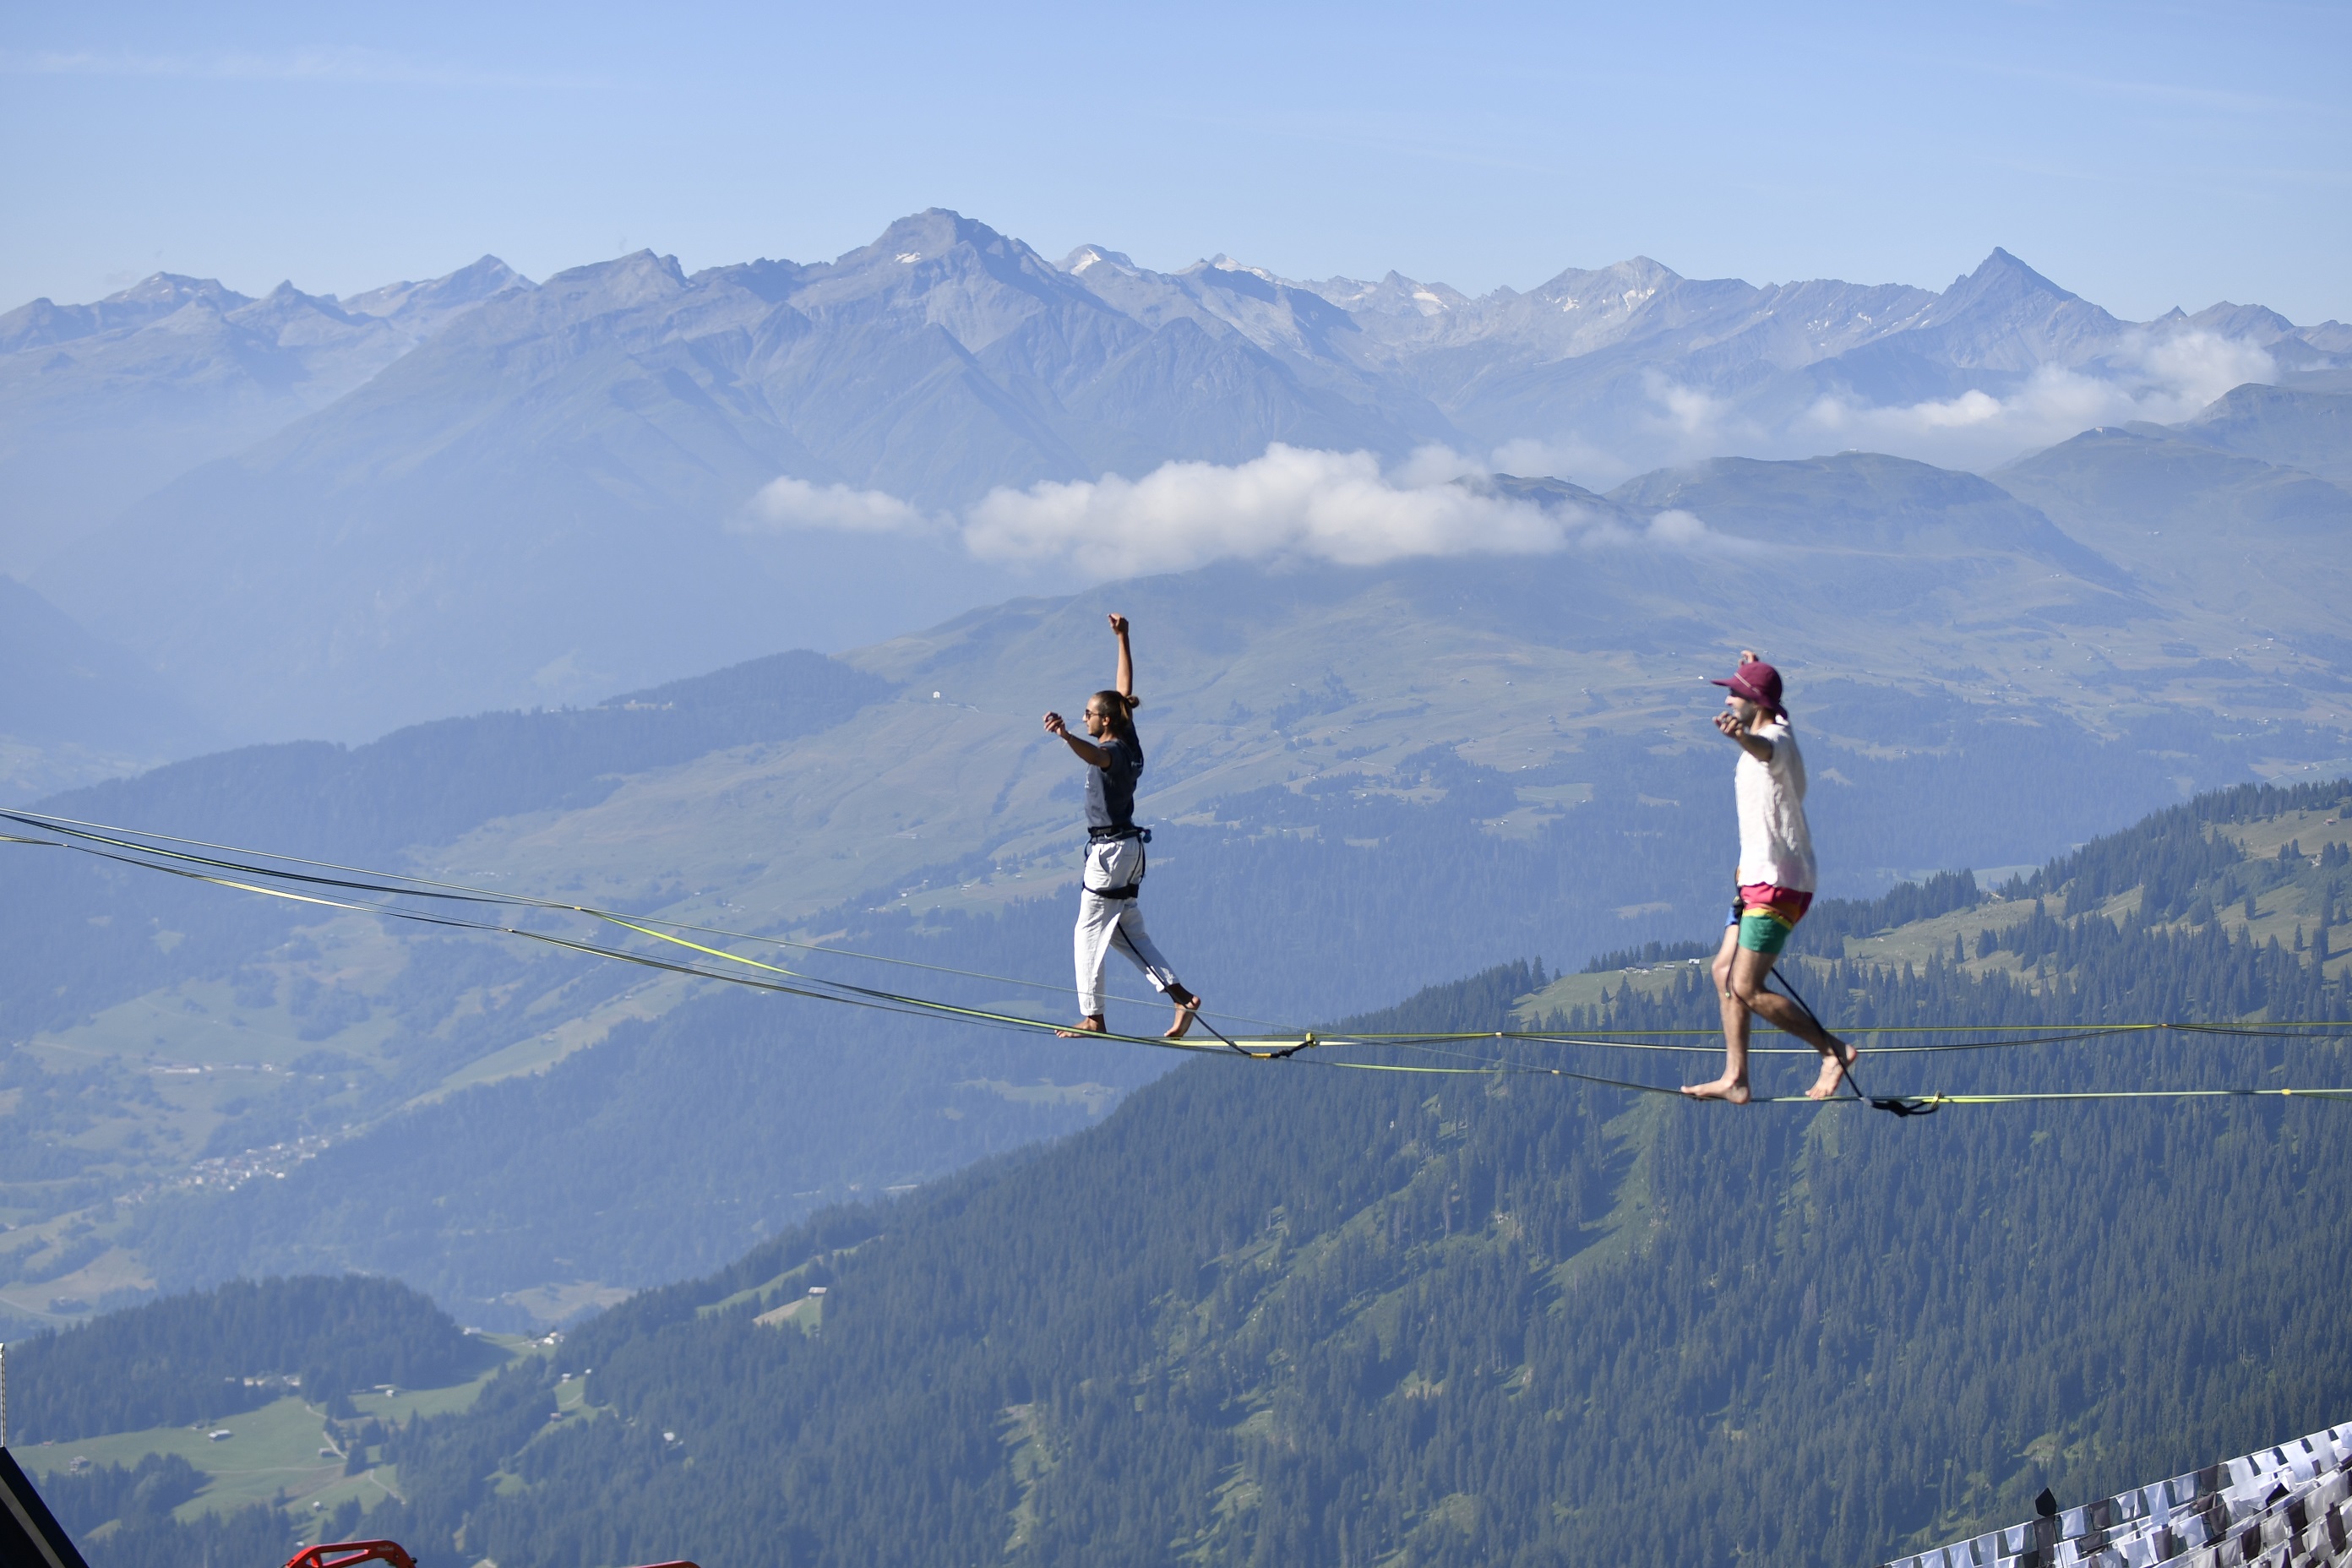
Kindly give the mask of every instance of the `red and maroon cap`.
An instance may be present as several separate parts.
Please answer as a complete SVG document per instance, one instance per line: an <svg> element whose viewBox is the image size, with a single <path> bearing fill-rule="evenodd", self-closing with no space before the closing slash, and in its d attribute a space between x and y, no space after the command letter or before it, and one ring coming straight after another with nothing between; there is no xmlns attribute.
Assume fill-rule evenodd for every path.
<svg viewBox="0 0 2352 1568"><path fill-rule="evenodd" d="M1759 660L1752 660L1739 666L1733 678L1712 679L1709 683L1727 688L1736 695L1757 703L1774 714L1785 716L1785 710L1781 704L1782 689L1781 678L1774 666Z"/></svg>

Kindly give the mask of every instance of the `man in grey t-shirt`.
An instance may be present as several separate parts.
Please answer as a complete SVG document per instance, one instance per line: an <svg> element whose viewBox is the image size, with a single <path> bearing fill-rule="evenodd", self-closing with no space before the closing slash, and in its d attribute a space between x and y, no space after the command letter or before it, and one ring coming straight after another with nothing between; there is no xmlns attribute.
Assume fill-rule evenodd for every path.
<svg viewBox="0 0 2352 1568"><path fill-rule="evenodd" d="M1102 758L1086 774L1083 792L1087 825L1090 830L1121 830L1134 827L1134 803L1137 783L1144 763L1139 749L1106 722L1100 734L1091 734L1092 743Z"/></svg>

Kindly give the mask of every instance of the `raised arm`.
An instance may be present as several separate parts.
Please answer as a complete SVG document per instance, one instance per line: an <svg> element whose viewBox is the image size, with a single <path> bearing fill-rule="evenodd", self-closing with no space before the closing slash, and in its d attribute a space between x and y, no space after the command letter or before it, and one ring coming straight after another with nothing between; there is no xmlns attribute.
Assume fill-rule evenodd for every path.
<svg viewBox="0 0 2352 1568"><path fill-rule="evenodd" d="M1124 616L1111 612L1107 618L1117 638L1118 647L1116 688L1123 696L1133 698L1133 666L1129 638L1129 622Z"/></svg>
<svg viewBox="0 0 2352 1568"><path fill-rule="evenodd" d="M1750 732L1748 726L1736 719L1727 711L1719 711L1714 718L1714 722L1718 731L1735 741L1742 750L1760 763L1769 764L1774 754L1774 747L1769 741ZM1738 663L1743 666L1759 661L1759 656L1754 650L1742 648Z"/></svg>

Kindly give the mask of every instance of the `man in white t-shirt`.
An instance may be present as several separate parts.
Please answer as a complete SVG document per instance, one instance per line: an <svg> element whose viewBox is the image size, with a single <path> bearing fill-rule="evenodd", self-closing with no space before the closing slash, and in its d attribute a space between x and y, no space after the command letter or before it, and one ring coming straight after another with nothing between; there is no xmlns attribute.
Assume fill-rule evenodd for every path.
<svg viewBox="0 0 2352 1568"><path fill-rule="evenodd" d="M1741 748L1734 777L1741 843L1735 898L1713 972L1727 1052L1725 1073L1710 1083L1683 1087L1685 1095L1745 1104L1750 1098L1747 1060L1752 1019L1757 1016L1812 1046L1823 1059L1820 1074L1807 1097L1823 1100L1837 1092L1858 1052L1829 1034L1796 1002L1766 988L1766 981L1789 935L1810 906L1816 885L1815 859L1803 806L1807 785L1803 761L1781 700L1783 685L1776 669L1745 649L1734 677L1711 682L1729 689L1714 725Z"/></svg>

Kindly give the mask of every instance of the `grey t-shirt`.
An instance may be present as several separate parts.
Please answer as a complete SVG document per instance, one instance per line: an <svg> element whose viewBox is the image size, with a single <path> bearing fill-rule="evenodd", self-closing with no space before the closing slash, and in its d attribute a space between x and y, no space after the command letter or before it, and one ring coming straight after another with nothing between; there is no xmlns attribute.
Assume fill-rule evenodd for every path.
<svg viewBox="0 0 2352 1568"><path fill-rule="evenodd" d="M1112 734L1094 743L1106 753L1107 766L1086 768L1085 799L1087 825L1091 828L1132 827L1136 784L1144 764L1140 751Z"/></svg>

